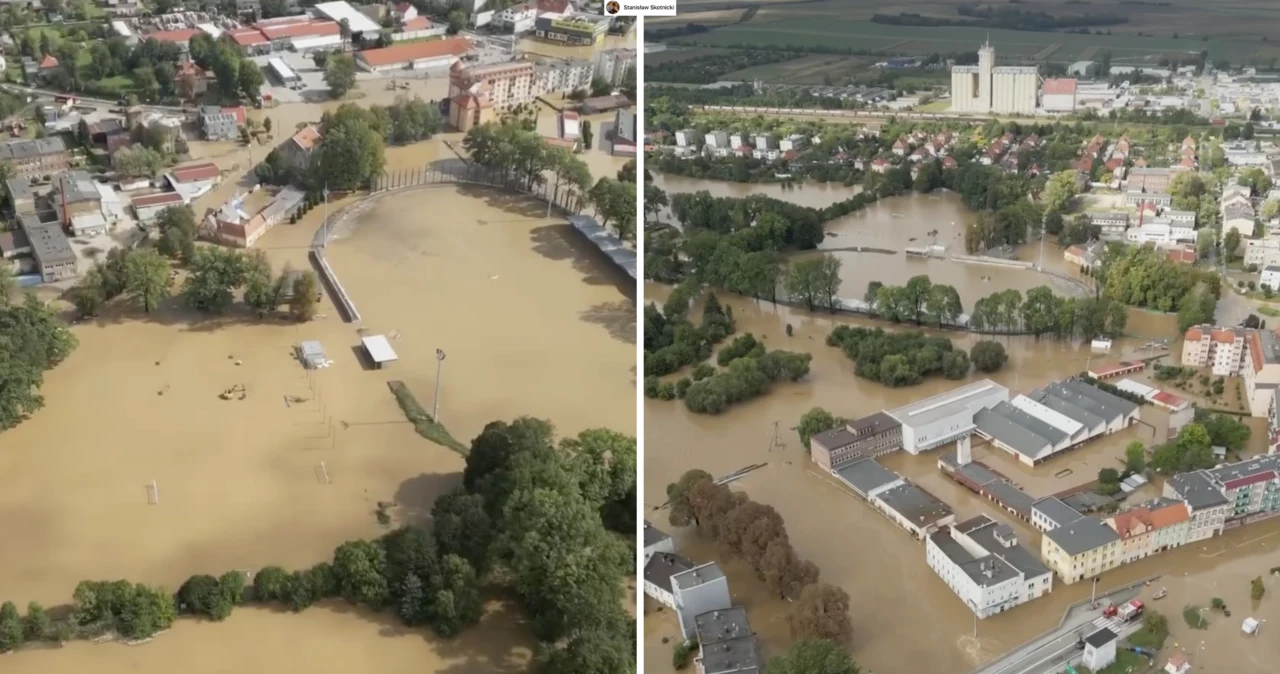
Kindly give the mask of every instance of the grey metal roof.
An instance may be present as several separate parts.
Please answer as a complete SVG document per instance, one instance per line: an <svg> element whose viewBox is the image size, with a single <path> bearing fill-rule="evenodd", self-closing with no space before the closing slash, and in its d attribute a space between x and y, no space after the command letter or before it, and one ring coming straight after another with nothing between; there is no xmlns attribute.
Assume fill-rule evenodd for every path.
<svg viewBox="0 0 1280 674"><path fill-rule="evenodd" d="M864 459L845 466L835 472L836 476L848 484L860 494L865 495L876 489L892 483L901 479L898 475L882 467L873 459Z"/></svg>
<svg viewBox="0 0 1280 674"><path fill-rule="evenodd" d="M708 583L723 579L725 575L716 562L709 562L688 570L675 573L671 578L671 585L673 590L678 587L682 590L687 590Z"/></svg>
<svg viewBox="0 0 1280 674"><path fill-rule="evenodd" d="M950 506L915 484L906 483L890 488L878 494L876 498L888 508L896 512L908 521L921 528L926 527L954 514Z"/></svg>
<svg viewBox="0 0 1280 674"><path fill-rule="evenodd" d="M1261 356L1264 362L1268 364L1274 364L1280 361L1280 342L1272 331L1268 330L1258 330L1257 333L1259 339L1261 350ZM1264 385L1259 381L1256 386L1260 387Z"/></svg>
<svg viewBox="0 0 1280 674"><path fill-rule="evenodd" d="M633 280L637 278L637 256L634 250L626 247L620 239L602 227L592 218L580 215L567 217L568 222L585 236L616 264L621 267Z"/></svg>
<svg viewBox="0 0 1280 674"><path fill-rule="evenodd" d="M707 612L695 616L695 631L699 642L702 646L753 635L745 609L741 607L731 607Z"/></svg>
<svg viewBox="0 0 1280 674"><path fill-rule="evenodd" d="M1091 397L1086 396L1082 393L1066 387L1062 381L1045 387L1047 391L1071 404L1094 415L1105 423L1109 423L1120 416L1118 410L1111 409Z"/></svg>
<svg viewBox="0 0 1280 674"><path fill-rule="evenodd" d="M20 223L23 230L31 244L34 255L39 262L44 265L63 264L77 261L76 255L60 225L56 222L50 223L41 223L35 215L25 215L20 217Z"/></svg>
<svg viewBox="0 0 1280 674"><path fill-rule="evenodd" d="M1110 628L1104 627L1085 638L1085 642L1095 648L1099 648L1119 638Z"/></svg>
<svg viewBox="0 0 1280 674"><path fill-rule="evenodd" d="M1014 423L1030 431L1054 445L1068 439L1069 435L1061 429L1031 414L1026 411L1007 402L1002 402L993 408L994 411Z"/></svg>
<svg viewBox="0 0 1280 674"><path fill-rule="evenodd" d="M852 444L857 440L857 436L848 431L846 427L842 426L837 428L815 434L810 439L811 443L816 441L823 447L829 450L835 450Z"/></svg>
<svg viewBox="0 0 1280 674"><path fill-rule="evenodd" d="M958 525L956 529L964 531L967 536L990 554L998 557L1028 578L1038 577L1050 573L1049 569L1029 550L1018 542L1012 527L987 516L981 515ZM1006 545L1000 540L1013 541L1013 545Z"/></svg>
<svg viewBox="0 0 1280 674"><path fill-rule="evenodd" d="M1221 490L1216 486L1208 473L1202 470L1177 474L1169 478L1166 482L1180 498L1186 502L1191 509L1195 510L1215 507L1227 504L1228 500Z"/></svg>
<svg viewBox="0 0 1280 674"><path fill-rule="evenodd" d="M946 557L960 568L978 587L991 587L1019 577L1018 570L1004 560L989 553L977 558L955 540L949 527L937 531L930 535L930 540Z"/></svg>
<svg viewBox="0 0 1280 674"><path fill-rule="evenodd" d="M60 205L65 197L67 204L88 201L101 201L101 195L94 186L92 178L83 169L62 173L54 179L54 186L60 194L55 201L56 205Z"/></svg>
<svg viewBox="0 0 1280 674"><path fill-rule="evenodd" d="M30 199L34 197L34 193L29 178L13 178L6 181L6 186L13 199Z"/></svg>
<svg viewBox="0 0 1280 674"><path fill-rule="evenodd" d="M1024 517L1030 517L1030 511L1033 501L1033 497L1007 481L1002 479L996 479L984 485L983 488L1002 503Z"/></svg>
<svg viewBox="0 0 1280 674"><path fill-rule="evenodd" d="M689 570L694 566L692 562L676 554L660 552L653 555L645 566L644 571L644 579L669 592L673 590L671 580L673 575Z"/></svg>
<svg viewBox="0 0 1280 674"><path fill-rule="evenodd" d="M760 670L760 660L755 636L745 636L734 639L722 641L709 646L703 645L701 649L701 671L705 674L758 674Z"/></svg>
<svg viewBox="0 0 1280 674"><path fill-rule="evenodd" d="M964 410L981 398L999 392L1003 392L1004 398L1008 400L1008 389L988 379L983 379L887 412L901 423L919 427L949 417Z"/></svg>
<svg viewBox="0 0 1280 674"><path fill-rule="evenodd" d="M900 427L902 423L885 412L881 411L852 421L846 427L858 435L876 435Z"/></svg>
<svg viewBox="0 0 1280 674"><path fill-rule="evenodd" d="M1093 400L1114 414L1114 419L1131 414L1139 408L1138 404L1080 380L1072 379L1063 383L1067 388Z"/></svg>
<svg viewBox="0 0 1280 674"><path fill-rule="evenodd" d="M1054 496L1049 496L1036 501L1031 508L1059 527L1084 517L1083 515Z"/></svg>
<svg viewBox="0 0 1280 674"><path fill-rule="evenodd" d="M1258 456L1235 463L1225 465L1205 471L1215 480L1222 484L1268 471L1280 471L1280 454Z"/></svg>
<svg viewBox="0 0 1280 674"><path fill-rule="evenodd" d="M1004 445L1023 455L1033 459L1039 458L1047 449L1051 449L1052 443L1047 439L1038 435L1027 428L998 413L993 409L983 409L974 416L974 422L980 432L995 439Z"/></svg>
<svg viewBox="0 0 1280 674"><path fill-rule="evenodd" d="M0 142L0 159L17 159L21 160L61 153L66 151L66 145L60 135L37 139L17 139L4 142Z"/></svg>
<svg viewBox="0 0 1280 674"><path fill-rule="evenodd" d="M634 111L623 109L618 111L615 116L615 136L636 143L637 127L636 117Z"/></svg>
<svg viewBox="0 0 1280 674"><path fill-rule="evenodd" d="M1077 520L1055 528L1044 534L1072 557L1119 540L1118 534L1099 520L1091 517L1083 517Z"/></svg>
<svg viewBox="0 0 1280 674"><path fill-rule="evenodd" d="M644 547L649 547L671 538L669 535L653 526L649 521L644 520Z"/></svg>
<svg viewBox="0 0 1280 674"><path fill-rule="evenodd" d="M1049 390L1034 390L1027 394L1027 397L1047 407L1080 423L1092 431L1105 423L1104 419L1094 412L1087 410Z"/></svg>

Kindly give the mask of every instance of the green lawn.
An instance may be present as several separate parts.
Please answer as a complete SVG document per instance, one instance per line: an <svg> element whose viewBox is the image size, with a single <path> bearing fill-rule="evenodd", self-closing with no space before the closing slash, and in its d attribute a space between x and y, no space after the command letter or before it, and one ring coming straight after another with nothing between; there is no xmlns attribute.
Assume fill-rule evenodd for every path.
<svg viewBox="0 0 1280 674"><path fill-rule="evenodd" d="M755 20L748 23L727 26L705 33L677 38L674 43L713 46L739 46L762 45L790 46L802 51L806 47L864 50L891 50L898 53L973 51L989 36L999 56L1030 59L1046 50L1047 45L1060 45L1048 57L1054 61L1064 62L1075 61L1087 52L1111 51L1116 62L1174 53L1195 54L1208 47L1211 57L1225 56L1234 60L1253 55L1258 47L1254 42L1224 40L1211 40L1207 42L1192 38L1142 37L1127 35L1086 35L1070 33L1050 33L963 27L934 27L902 26L817 16L801 17L770 21Z"/></svg>
<svg viewBox="0 0 1280 674"><path fill-rule="evenodd" d="M97 85L105 89L122 93L133 88L133 80L126 76L114 76L97 81Z"/></svg>

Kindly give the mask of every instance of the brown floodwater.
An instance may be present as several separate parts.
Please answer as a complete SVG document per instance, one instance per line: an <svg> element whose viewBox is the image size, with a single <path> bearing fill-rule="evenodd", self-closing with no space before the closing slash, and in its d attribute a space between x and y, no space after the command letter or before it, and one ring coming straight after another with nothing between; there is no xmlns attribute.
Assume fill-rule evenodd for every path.
<svg viewBox="0 0 1280 674"><path fill-rule="evenodd" d="M124 578L175 587L190 575L278 564L295 569L325 560L343 540L380 534L373 515L377 501L395 501L398 521L423 522L435 498L459 484L463 457L418 437L388 391L387 380L402 379L429 409L436 380L435 349L446 350L439 417L457 439L467 443L488 422L527 414L552 419L561 435L601 426L634 433L635 303L620 275L561 220L548 221L536 202L487 190L438 187L389 196L351 219L329 251L330 260L365 317L361 326L344 323L328 299L312 323L260 322L238 311L203 321L171 302L150 318L132 310L75 327L82 346L44 379L45 408L0 437L0 510L7 547L24 553L0 555L1 599L62 605L80 580ZM461 641L474 651L395 628L350 611L315 609L301 615L248 611L219 626L185 623L145 647L72 645L66 649L23 653L21 671L68 671L85 667L94 648L93 667L104 674L197 667L198 671L225 671L225 666L191 664L191 653L254 652L255 669L361 670L502 671L476 664L527 659L529 639L505 617ZM307 267L306 252L323 210L317 207L297 225L282 224L260 242L275 266ZM393 334L399 360L384 371L366 370L356 358L360 326L375 334ZM290 355L295 344L320 339L334 365L308 376ZM237 385L247 390L246 400L221 400L218 394ZM155 480L161 503L148 506L148 486Z"/></svg>
<svg viewBox="0 0 1280 674"><path fill-rule="evenodd" d="M854 417L901 405L962 384L935 378L914 387L892 389L855 377L853 363L823 341L836 324L885 325L857 317L808 313L736 296L721 297L735 312L739 333L752 332L771 347L813 353L811 375L803 382L777 385L768 393L716 417L690 414L679 402L646 401L645 509L665 502L665 486L693 467L718 476L761 461L769 466L733 483L757 500L775 507L785 520L798 553L819 565L823 580L847 589L855 606L852 651L859 662L874 672L900 672L903 653L912 654L914 671L963 673L1056 624L1068 604L1087 596L1088 584L1059 585L1050 596L980 623L974 640L972 615L926 566L922 546L812 468L793 428L804 411L819 405L837 415ZM975 444L974 455L1039 497L1092 481L1100 467L1119 466L1125 445L1136 439L1149 444L1163 438L1168 418L1159 411L1143 409L1144 420L1160 430L1139 426L1067 453L1032 468L985 444ZM1009 364L990 378L1018 393L1076 373L1104 360L1152 355L1136 337L1119 339L1111 354L1099 356L1083 346L1025 337L1000 338L1010 356ZM918 457L899 452L882 458L886 467L905 475L953 506L960 518L981 514L1011 520L1000 508L951 482L938 471L936 451ZM761 634L766 654L784 648L790 639L783 607L744 570L732 575L734 599L762 618L752 625ZM1159 573L1191 573L1216 578L1218 564L1199 558L1198 547L1158 556L1107 574L1104 587ZM670 620L657 619L646 626L647 671L666 673L671 651L659 638L675 634ZM694 558L716 559L715 549L690 531L679 531L678 544ZM1221 553L1219 561L1249 557L1243 566L1266 569L1276 564L1260 560L1247 546ZM1145 315L1150 336L1175 336L1171 317ZM1277 528L1264 523L1223 540L1238 542ZM1013 526L1035 551L1040 539L1025 522L1013 521ZM661 302L670 290L653 283L645 285L645 299ZM959 348L970 348L978 337L946 332ZM1265 440L1257 432L1249 450L1259 452ZM664 512L648 516L665 526ZM1154 486L1141 494L1145 498L1158 493ZM784 446L774 446L775 427ZM791 338L784 333L787 323L794 327Z"/></svg>

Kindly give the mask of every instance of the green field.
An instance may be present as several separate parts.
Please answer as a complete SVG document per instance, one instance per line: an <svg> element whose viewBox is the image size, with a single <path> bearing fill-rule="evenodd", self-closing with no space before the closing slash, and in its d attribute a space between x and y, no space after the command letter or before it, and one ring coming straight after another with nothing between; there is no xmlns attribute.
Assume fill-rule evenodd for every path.
<svg viewBox="0 0 1280 674"><path fill-rule="evenodd" d="M748 23L722 27L705 33L673 39L673 43L728 47L768 45L793 48L799 51L814 47L914 54L940 53L973 51L989 36L1001 61L1031 60L1051 45L1059 45L1048 57L1054 62L1071 62L1079 59L1088 51L1110 50L1115 63L1158 60L1163 55L1196 54L1207 47L1211 58L1225 58L1241 63L1270 47L1241 40L1158 37L1141 37L1130 35L1091 35L1018 31L962 27L924 27L889 25L827 17L809 16L768 21L760 17Z"/></svg>
<svg viewBox="0 0 1280 674"><path fill-rule="evenodd" d="M733 72L726 75L724 80L778 82L790 84L803 84L820 85L826 83L828 79L838 81L842 78L850 78L865 70L874 60L868 57L855 57L832 54L813 54L782 62L762 65Z"/></svg>

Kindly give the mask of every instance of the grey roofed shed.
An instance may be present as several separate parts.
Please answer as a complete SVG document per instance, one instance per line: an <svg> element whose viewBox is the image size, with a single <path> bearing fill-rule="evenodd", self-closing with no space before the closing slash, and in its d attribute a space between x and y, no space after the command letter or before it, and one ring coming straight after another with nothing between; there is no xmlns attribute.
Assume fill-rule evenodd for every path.
<svg viewBox="0 0 1280 674"><path fill-rule="evenodd" d="M314 340L310 340L301 342L298 348L298 354L300 359L306 367L313 369L321 368L326 366L328 360L321 342Z"/></svg>

